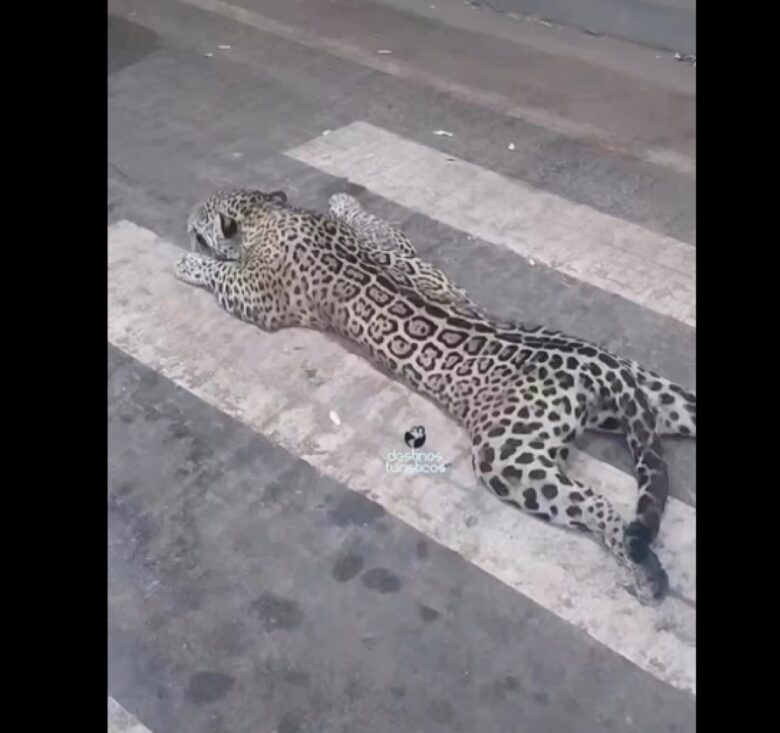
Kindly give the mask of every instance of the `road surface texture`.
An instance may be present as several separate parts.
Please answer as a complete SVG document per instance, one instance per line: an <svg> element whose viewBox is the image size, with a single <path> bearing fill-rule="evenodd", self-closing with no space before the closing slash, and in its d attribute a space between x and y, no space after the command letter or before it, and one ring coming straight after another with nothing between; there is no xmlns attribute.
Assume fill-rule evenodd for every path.
<svg viewBox="0 0 780 733"><path fill-rule="evenodd" d="M465 3L459 0L109 0L108 398L109 462L109 733L390 733L392 731L593 733L695 731L696 528L695 442L666 441L673 491L657 549L670 574L672 595L658 607L641 606L622 586L614 562L588 538L554 528L502 506L475 485L465 434L431 404L325 335L298 329L268 335L224 314L208 294L177 282L171 273L176 257L188 245L184 224L189 207L221 185L284 189L295 204L323 210L331 193L354 193L373 212L404 228L423 254L504 317L545 324L605 345L695 390L695 68L651 47L648 39L605 29L615 38L585 34L577 21L551 25L521 17L523 3ZM587 435L571 470L630 512L637 495L630 461L621 441ZM403 434L416 424L425 426L427 463L443 469L437 473L404 473L395 454L406 451ZM644 13L693 13L692 2L625 0ZM690 32L682 20L655 46L674 49L674 35Z"/></svg>

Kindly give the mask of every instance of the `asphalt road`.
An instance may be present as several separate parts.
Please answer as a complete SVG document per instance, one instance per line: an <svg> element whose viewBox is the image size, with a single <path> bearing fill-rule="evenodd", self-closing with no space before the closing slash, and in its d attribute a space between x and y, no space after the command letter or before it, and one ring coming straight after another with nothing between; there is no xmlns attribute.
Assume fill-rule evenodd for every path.
<svg viewBox="0 0 780 733"><path fill-rule="evenodd" d="M352 191L374 212L403 227L421 251L490 308L504 315L546 324L608 346L693 389L695 385L695 69L665 52L516 18L452 0L423 3L340 0L109 0L108 224L109 228L109 731L143 724L151 733L391 731L693 731L695 727L695 442L667 442L674 497L660 540L674 595L658 610L642 607L617 584L609 559L587 541L494 505L473 483L462 434L447 418L325 337L304 331L263 334L223 314L207 295L184 287L170 276L189 206L221 185L282 189L298 204L324 210L331 193ZM627 451L614 439L587 437L577 469L631 506L633 486ZM430 449L442 454L450 466L444 478L389 476L383 462L414 424L426 425Z"/></svg>

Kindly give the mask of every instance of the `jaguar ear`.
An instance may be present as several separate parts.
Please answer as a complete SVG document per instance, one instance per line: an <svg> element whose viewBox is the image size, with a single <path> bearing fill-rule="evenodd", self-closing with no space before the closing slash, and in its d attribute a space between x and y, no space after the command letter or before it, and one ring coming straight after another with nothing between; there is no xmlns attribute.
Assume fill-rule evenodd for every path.
<svg viewBox="0 0 780 733"><path fill-rule="evenodd" d="M236 220L229 217L221 213L219 214L220 226L223 235L227 240L235 236L238 230L238 226Z"/></svg>
<svg viewBox="0 0 780 733"><path fill-rule="evenodd" d="M268 195L270 200L275 203L282 204L286 204L288 199L286 193L280 190L269 193Z"/></svg>

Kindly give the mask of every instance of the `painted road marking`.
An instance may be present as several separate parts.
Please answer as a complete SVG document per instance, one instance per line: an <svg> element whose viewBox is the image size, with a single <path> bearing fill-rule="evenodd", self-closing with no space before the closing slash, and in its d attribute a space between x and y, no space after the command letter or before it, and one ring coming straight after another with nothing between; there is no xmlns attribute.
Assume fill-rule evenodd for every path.
<svg viewBox="0 0 780 733"><path fill-rule="evenodd" d="M635 156L641 160L666 167L687 175L696 175L696 162L692 156L666 149L639 149L620 140L614 135L583 121L578 121L527 103L518 104L516 100L499 93L484 90L461 83L389 55L377 55L375 51L369 52L338 38L328 38L276 20L244 7L220 0L180 0L180 2L229 19L241 24L315 50L324 51L331 55L398 78L421 84L469 103L522 120L565 136L593 143L614 151Z"/></svg>
<svg viewBox="0 0 780 733"><path fill-rule="evenodd" d="M330 174L363 185L379 195L478 238L502 246L519 255L695 327L695 248L679 241L536 188L404 138L359 120L287 152L288 156Z"/></svg>
<svg viewBox="0 0 780 733"><path fill-rule="evenodd" d="M107 727L108 733L150 733L149 729L143 725L117 702L112 698L108 696L108 723Z"/></svg>
<svg viewBox="0 0 780 733"><path fill-rule="evenodd" d="M290 329L269 335L224 313L210 294L176 281L172 267L183 250L130 222L109 226L109 339L115 346L305 460L325 474L378 502L389 512L527 596L659 678L684 690L695 692L695 509L671 499L663 528L659 553L669 571L673 589L688 601L670 598L658 608L642 607L620 587L616 563L587 538L555 528L507 508L478 488L472 473L467 436L427 400L385 376L327 336L310 330ZM400 438L410 426L424 424L428 435L426 450L438 452L453 467L443 476L394 474L386 471L385 460L391 451L406 450ZM571 472L599 488L627 513L631 512L637 495L633 479L618 470L580 453ZM337 413L339 425L330 416Z"/></svg>

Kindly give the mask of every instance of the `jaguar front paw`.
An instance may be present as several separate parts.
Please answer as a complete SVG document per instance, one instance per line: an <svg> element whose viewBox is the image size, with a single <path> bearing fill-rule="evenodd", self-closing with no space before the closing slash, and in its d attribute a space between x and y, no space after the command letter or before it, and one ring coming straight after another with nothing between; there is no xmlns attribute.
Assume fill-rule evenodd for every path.
<svg viewBox="0 0 780 733"><path fill-rule="evenodd" d="M184 282L195 285L201 285L205 284L205 267L206 261L204 257L200 255L192 253L187 253L180 257L175 266L175 274L177 278Z"/></svg>

